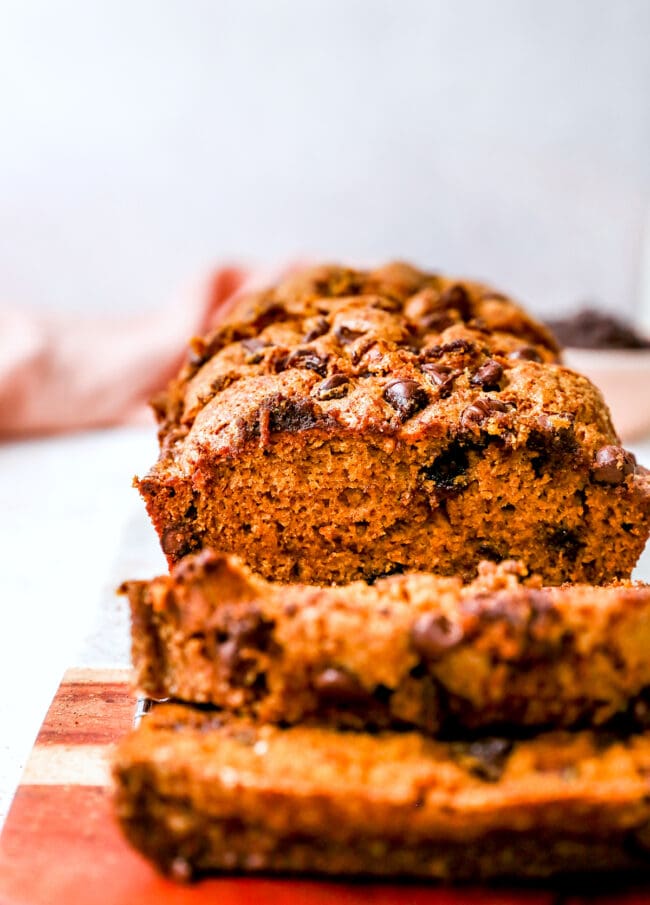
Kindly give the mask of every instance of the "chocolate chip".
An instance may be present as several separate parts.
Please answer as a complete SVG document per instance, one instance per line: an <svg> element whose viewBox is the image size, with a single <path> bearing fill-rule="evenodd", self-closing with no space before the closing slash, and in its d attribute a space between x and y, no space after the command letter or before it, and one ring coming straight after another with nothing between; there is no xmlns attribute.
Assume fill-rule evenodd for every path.
<svg viewBox="0 0 650 905"><path fill-rule="evenodd" d="M233 619L227 627L227 638L218 645L218 660L221 667L227 674L230 682L240 685L250 686L261 677L254 658L246 654L247 650L251 651L268 652L273 642L274 621L266 619L258 610L251 610L239 618Z"/></svg>
<svg viewBox="0 0 650 905"><path fill-rule="evenodd" d="M504 412L508 411L508 407L500 400L489 398L480 398L464 410L461 416L461 425L466 429L471 429L479 425L496 412Z"/></svg>
<svg viewBox="0 0 650 905"><path fill-rule="evenodd" d="M512 741L501 738L493 737L478 740L468 745L467 752L470 758L475 762L471 767L472 772L480 778L490 782L495 782L500 779L508 757L513 747Z"/></svg>
<svg viewBox="0 0 650 905"><path fill-rule="evenodd" d="M230 627L230 636L237 641L240 646L254 647L260 650L267 650L274 627L274 622L264 617L260 611L252 609L233 623Z"/></svg>
<svg viewBox="0 0 650 905"><path fill-rule="evenodd" d="M265 409L269 411L268 422L270 432L285 432L294 433L313 428L319 421L319 414L310 399L286 399L275 397L265 403Z"/></svg>
<svg viewBox="0 0 650 905"><path fill-rule="evenodd" d="M596 482L615 485L623 483L626 476L634 473L636 461L632 453L619 446L609 445L602 448L597 452L592 469L592 476Z"/></svg>
<svg viewBox="0 0 650 905"><path fill-rule="evenodd" d="M371 308L373 308L390 312L402 311L402 302L397 298L392 298L385 296L378 296L373 298L369 303Z"/></svg>
<svg viewBox="0 0 650 905"><path fill-rule="evenodd" d="M448 312L440 311L438 312L433 312L421 318L419 322L421 328L424 332L441 333L447 328L455 323L454 318Z"/></svg>
<svg viewBox="0 0 650 905"><path fill-rule="evenodd" d="M316 372L323 378L327 372L327 357L321 356L309 349L304 349L298 348L289 357L286 362L286 367L292 367L308 369Z"/></svg>
<svg viewBox="0 0 650 905"><path fill-rule="evenodd" d="M542 362L542 358L538 351L534 347L528 346L523 346L509 353L508 358L514 360L523 360L534 361L540 363Z"/></svg>
<svg viewBox="0 0 650 905"><path fill-rule="evenodd" d="M476 345L472 342L465 339L459 338L443 344L440 348L442 354L454 353L471 354L475 354L477 350Z"/></svg>
<svg viewBox="0 0 650 905"><path fill-rule="evenodd" d="M286 321L290 316L289 312L280 304L268 301L255 307L251 312L253 319L250 323L257 331L261 331L271 324Z"/></svg>
<svg viewBox="0 0 650 905"><path fill-rule="evenodd" d="M273 373L281 373L286 369L288 360L290 356L289 351L285 348L279 347L275 347L270 354L267 361L267 366Z"/></svg>
<svg viewBox="0 0 650 905"><path fill-rule="evenodd" d="M402 420L406 420L429 404L429 398L427 392L417 381L410 379L397 379L388 384L384 391L384 398L398 413Z"/></svg>
<svg viewBox="0 0 650 905"><path fill-rule="evenodd" d="M430 363L424 363L421 368L431 382L438 390L439 397L444 398L448 397L452 391L455 374L451 369L443 366Z"/></svg>
<svg viewBox="0 0 650 905"><path fill-rule="evenodd" d="M471 385L480 386L485 390L499 390L499 382L503 374L503 368L501 364L494 359L488 359L477 371L472 377L470 381Z"/></svg>
<svg viewBox="0 0 650 905"><path fill-rule="evenodd" d="M356 677L345 670L331 667L325 669L314 677L314 687L322 701L326 703L341 705L360 703L369 699L370 693L364 689Z"/></svg>
<svg viewBox="0 0 650 905"><path fill-rule="evenodd" d="M306 333L303 341L307 343L312 341L327 333L329 330L329 323L326 318L321 316L317 320L312 328Z"/></svg>
<svg viewBox="0 0 650 905"><path fill-rule="evenodd" d="M377 339L371 336L367 336L362 341L358 343L353 352L351 359L353 365L357 365L368 351L377 344Z"/></svg>
<svg viewBox="0 0 650 905"><path fill-rule="evenodd" d="M449 650L457 646L463 640L463 628L457 623L451 622L445 615L441 614L426 613L419 617L413 624L410 631L410 641L414 651L427 660L435 660Z"/></svg>
<svg viewBox="0 0 650 905"><path fill-rule="evenodd" d="M341 344L346 345L351 343L365 334L366 331L356 331L344 325L341 325L336 328L335 333Z"/></svg>
<svg viewBox="0 0 650 905"><path fill-rule="evenodd" d="M464 286L460 284L454 284L443 292L440 297L439 302L440 307L452 309L456 309L464 320L469 318L471 314L471 303L469 295Z"/></svg>
<svg viewBox="0 0 650 905"><path fill-rule="evenodd" d="M176 559L181 558L193 551L198 546L192 538L187 535L187 528L173 526L164 530L161 537L161 546L163 551L166 555Z"/></svg>
<svg viewBox="0 0 650 905"><path fill-rule="evenodd" d="M257 338L249 338L241 341L241 345L245 352L245 362L248 364L255 364L260 362L263 359L264 349L269 345L265 342Z"/></svg>
<svg viewBox="0 0 650 905"><path fill-rule="evenodd" d="M333 375L315 387L314 392L317 397L322 400L336 399L345 396L349 392L350 386L349 379L344 375Z"/></svg>
<svg viewBox="0 0 650 905"><path fill-rule="evenodd" d="M424 466L421 470L422 480L434 482L436 495L440 498L447 498L463 489L465 482L463 478L469 467L469 460L467 452L460 444L455 442L450 445L446 450L438 455L431 464Z"/></svg>

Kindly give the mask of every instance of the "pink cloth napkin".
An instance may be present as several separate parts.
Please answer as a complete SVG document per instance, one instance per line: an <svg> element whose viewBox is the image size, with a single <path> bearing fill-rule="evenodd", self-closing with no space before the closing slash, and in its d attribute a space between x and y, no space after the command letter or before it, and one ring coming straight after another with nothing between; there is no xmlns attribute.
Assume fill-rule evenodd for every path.
<svg viewBox="0 0 650 905"><path fill-rule="evenodd" d="M145 402L170 379L181 364L190 337L207 330L222 318L238 294L269 282L272 274L252 273L234 266L221 268L181 301L150 313L118 319L36 314L0 307L0 436L4 439L129 422L147 417Z"/></svg>
<svg viewBox="0 0 650 905"><path fill-rule="evenodd" d="M146 401L163 386L181 365L190 337L209 329L219 321L240 293L267 283L262 274L252 275L241 267L223 267L180 302L150 313L118 319L36 314L0 306L0 437L5 439L137 421L147 418Z"/></svg>

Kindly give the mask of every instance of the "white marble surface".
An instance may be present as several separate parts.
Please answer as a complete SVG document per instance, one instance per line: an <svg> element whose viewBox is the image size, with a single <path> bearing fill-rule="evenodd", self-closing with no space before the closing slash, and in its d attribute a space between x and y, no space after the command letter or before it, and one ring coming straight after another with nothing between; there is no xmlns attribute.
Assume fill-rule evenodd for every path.
<svg viewBox="0 0 650 905"><path fill-rule="evenodd" d="M21 771L51 699L66 668L73 665L125 664L125 643L109 650L96 626L101 620L111 627L122 612L113 590L123 577L155 574L165 563L150 534L138 494L131 486L132 475L146 470L156 455L155 431L150 427L109 430L0 446L0 549L2 553L2 606L5 628L0 634L0 726L0 824L4 818ZM140 535L151 542L148 561L141 567L130 559L132 545L125 533L134 522L140 522ZM95 645L84 640L92 635ZM112 631L111 643L119 633Z"/></svg>
<svg viewBox="0 0 650 905"><path fill-rule="evenodd" d="M150 577L166 567L136 491L131 486L132 476L146 470L157 454L153 428L118 429L0 446L0 549L2 553L2 607L5 629L0 634L0 726L0 825L5 816L25 762L50 701L67 666L123 666L128 664L128 623L125 602L115 597L114 589L125 578ZM635 576L650 581L650 550L645 551ZM650 443L634 447L641 460L650 465Z"/></svg>

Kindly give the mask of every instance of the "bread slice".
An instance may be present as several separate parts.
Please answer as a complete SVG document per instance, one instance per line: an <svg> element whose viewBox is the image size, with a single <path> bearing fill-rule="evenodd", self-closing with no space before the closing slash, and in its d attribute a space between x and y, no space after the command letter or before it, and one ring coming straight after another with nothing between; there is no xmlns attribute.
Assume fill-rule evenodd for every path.
<svg viewBox="0 0 650 905"><path fill-rule="evenodd" d="M642 734L619 740L587 731L572 734L557 732L518 742L492 736L476 741L441 743L414 733L365 734L310 727L279 728L226 717L218 712L165 703L157 706L117 748L113 764L117 816L128 839L163 871L183 880L212 871L304 872L427 877L448 880L480 880L501 876L544 877L566 871L647 870L650 865L650 801L647 794L650 771L650 735Z"/></svg>
<svg viewBox="0 0 650 905"><path fill-rule="evenodd" d="M149 474L137 482L170 564L206 545L236 554L267 579L324 584L366 579L411 569L473 578L480 560L519 559L551 585L568 581L598 584L629 576L650 532L650 480L621 446L600 393L587 379L560 365L557 347L549 333L507 298L480 284L424 273L398 263L368 273L331 266L315 269L238 303L227 322L209 336L194 341L191 359L155 406L160 421L161 455Z"/></svg>
<svg viewBox="0 0 650 905"><path fill-rule="evenodd" d="M464 586L460 579L414 573L382 579L372 586L359 582L340 587L280 586L256 577L238 559L209 551L187 558L168 575L150 582L126 582L132 613L132 651L137 685L148 695L208 703L263 720L286 723L315 720L356 728L410 726L431 734L451 734L480 728L601 725L617 717L638 725L647 722L650 680L650 586L626 582L608 587L571 586L545 589L517 563L482 563L477 580Z"/></svg>

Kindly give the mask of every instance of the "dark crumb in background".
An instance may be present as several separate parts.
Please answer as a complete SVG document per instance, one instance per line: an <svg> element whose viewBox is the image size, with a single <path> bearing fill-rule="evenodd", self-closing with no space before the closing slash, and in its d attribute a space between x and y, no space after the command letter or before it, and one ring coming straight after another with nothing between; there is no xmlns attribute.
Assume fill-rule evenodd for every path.
<svg viewBox="0 0 650 905"><path fill-rule="evenodd" d="M547 321L547 325L553 333L561 346L594 349L643 349L650 348L650 339L641 335L628 323L604 312L594 309L586 308L580 310L570 317L557 320Z"/></svg>

